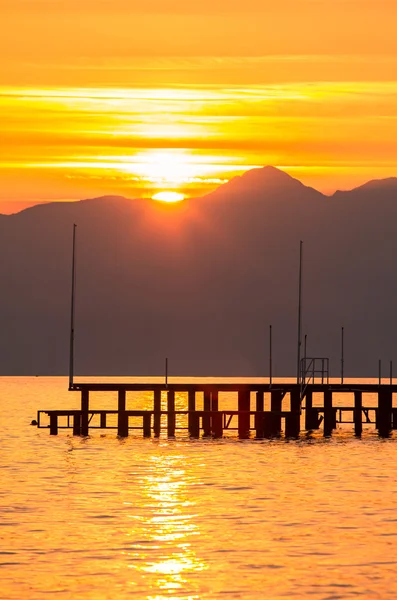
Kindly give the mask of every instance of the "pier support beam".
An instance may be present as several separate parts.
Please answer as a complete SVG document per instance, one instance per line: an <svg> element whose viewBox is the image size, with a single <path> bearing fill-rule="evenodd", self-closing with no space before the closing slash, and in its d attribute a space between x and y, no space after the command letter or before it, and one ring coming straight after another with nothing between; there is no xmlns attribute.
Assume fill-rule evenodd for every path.
<svg viewBox="0 0 397 600"><path fill-rule="evenodd" d="M222 412L216 411L212 413L211 421L212 419L212 434L214 438L222 438L223 436L223 416Z"/></svg>
<svg viewBox="0 0 397 600"><path fill-rule="evenodd" d="M318 412L315 410L313 410L313 394L311 390L306 390L305 397L305 430L310 431L319 428L318 419Z"/></svg>
<svg viewBox="0 0 397 600"><path fill-rule="evenodd" d="M276 413L281 413L282 409L282 400L283 396L282 391L278 390L272 390L271 393L271 400L270 413L266 413L265 422L265 433L266 437L276 437L280 435L281 431L281 414Z"/></svg>
<svg viewBox="0 0 397 600"><path fill-rule="evenodd" d="M168 390L167 407L168 414L167 417L167 433L168 437L175 437L176 420L175 409L175 390Z"/></svg>
<svg viewBox="0 0 397 600"><path fill-rule="evenodd" d="M238 418L238 435L240 439L248 439L250 436L250 413L249 415L250 407L250 390L240 390L238 393L238 409L239 413Z"/></svg>
<svg viewBox="0 0 397 600"><path fill-rule="evenodd" d="M291 438L298 438L300 431L300 411L301 407L300 394L300 389L295 389L297 390L292 390L290 394L291 398L291 410L290 414L286 417L286 421L285 436Z"/></svg>
<svg viewBox="0 0 397 600"><path fill-rule="evenodd" d="M151 416L150 412L143 414L143 437L148 438L152 437L151 436Z"/></svg>
<svg viewBox="0 0 397 600"><path fill-rule="evenodd" d="M213 390L211 393L211 419L210 423L211 427L211 433L213 437L218 438L223 437L223 426L222 413L219 413L219 395L217 390Z"/></svg>
<svg viewBox="0 0 397 600"><path fill-rule="evenodd" d="M107 425L107 416L106 412L102 412L100 415L100 428L102 429L106 429Z"/></svg>
<svg viewBox="0 0 397 600"><path fill-rule="evenodd" d="M256 407L255 424L256 438L261 440L264 436L264 390L260 390L256 392Z"/></svg>
<svg viewBox="0 0 397 600"><path fill-rule="evenodd" d="M50 413L50 435L58 435L58 415L55 413Z"/></svg>
<svg viewBox="0 0 397 600"><path fill-rule="evenodd" d="M211 434L211 418L210 414L211 410L211 392L208 390L204 390L204 402L203 409L204 407L203 422L203 436L208 438Z"/></svg>
<svg viewBox="0 0 397 600"><path fill-rule="evenodd" d="M324 393L324 436L329 438L332 434L332 430L336 428L336 410L333 406L332 391L327 389Z"/></svg>
<svg viewBox="0 0 397 600"><path fill-rule="evenodd" d="M81 436L89 436L89 418L88 414L89 408L89 389L82 389L81 394Z"/></svg>
<svg viewBox="0 0 397 600"><path fill-rule="evenodd" d="M355 436L361 437L362 431L362 392L358 391L354 391L354 428Z"/></svg>
<svg viewBox="0 0 397 600"><path fill-rule="evenodd" d="M188 429L190 437L198 437L197 430L197 423L199 423L196 418L195 412L196 408L196 397L195 390L189 388L188 393Z"/></svg>
<svg viewBox="0 0 397 600"><path fill-rule="evenodd" d="M379 390L378 398L377 424L379 436L384 437L389 437L392 426L392 391L387 389Z"/></svg>
<svg viewBox="0 0 397 600"><path fill-rule="evenodd" d="M123 388L118 391L118 437L128 437L128 415L126 412L126 392Z"/></svg>
<svg viewBox="0 0 397 600"><path fill-rule="evenodd" d="M196 438L197 440L200 436L200 413L196 411L197 412L193 412L188 416L190 417L189 422L189 434L191 438Z"/></svg>
<svg viewBox="0 0 397 600"><path fill-rule="evenodd" d="M161 389L154 389L153 408L154 413L153 422L153 429L155 437L160 437L161 429Z"/></svg>
<svg viewBox="0 0 397 600"><path fill-rule="evenodd" d="M76 436L81 436L81 412L76 412L73 416L73 435Z"/></svg>

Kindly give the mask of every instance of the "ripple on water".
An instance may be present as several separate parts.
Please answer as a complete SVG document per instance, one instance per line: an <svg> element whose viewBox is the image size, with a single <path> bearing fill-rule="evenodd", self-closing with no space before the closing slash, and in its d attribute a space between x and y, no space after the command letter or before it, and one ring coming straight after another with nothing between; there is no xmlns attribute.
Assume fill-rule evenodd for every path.
<svg viewBox="0 0 397 600"><path fill-rule="evenodd" d="M296 441L212 441L117 439L110 434L77 440L62 433L56 438L30 427L16 428L14 423L28 422L38 407L71 407L74 398L67 394L65 380L38 378L21 382L17 379L1 381L0 398L14 399L2 407L6 425L2 431L0 511L2 586L0 598L37 600L47 597L126 600L132 596L154 600L179 600L233 598L277 600L288 597L328 600L355 598L391 600L397 598L394 553L397 519L395 515L395 439L380 442L372 433L360 441L338 431L333 439L325 440L318 436Z"/></svg>

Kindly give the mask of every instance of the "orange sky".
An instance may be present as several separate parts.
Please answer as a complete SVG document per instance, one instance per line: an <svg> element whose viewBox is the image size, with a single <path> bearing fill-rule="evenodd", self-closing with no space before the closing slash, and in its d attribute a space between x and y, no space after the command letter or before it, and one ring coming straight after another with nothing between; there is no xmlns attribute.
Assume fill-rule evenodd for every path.
<svg viewBox="0 0 397 600"><path fill-rule="evenodd" d="M352 187L371 178L397 176L397 38L395 31L397 9L395 0L207 0L195 2L176 0L145 0L139 4L129 0L0 0L0 101L1 120L0 175L0 210L6 202L75 199L103 194L150 195L163 190L176 190L192 196L203 193L250 167L273 164L325 192Z"/></svg>

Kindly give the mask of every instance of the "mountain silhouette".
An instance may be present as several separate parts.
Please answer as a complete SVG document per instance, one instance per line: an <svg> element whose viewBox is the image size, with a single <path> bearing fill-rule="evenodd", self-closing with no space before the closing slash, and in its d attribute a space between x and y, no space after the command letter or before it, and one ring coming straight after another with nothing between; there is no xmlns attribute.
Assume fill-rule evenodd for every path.
<svg viewBox="0 0 397 600"><path fill-rule="evenodd" d="M296 354L299 240L304 242L303 281L303 334L307 334L309 355L330 357L331 376L340 374L340 327L345 327L345 376L374 376L382 357L385 375L389 360L395 360L397 370L395 302L397 281L394 271L397 242L394 231L397 214L397 179L372 182L353 190L328 197L272 166L249 171L205 196L170 205L150 200L108 196L80 201L38 205L0 219L1 282L0 309L2 334L0 340L0 371L2 375L67 374L70 307L71 251L73 222L77 224L76 369L79 375L162 375L165 356L169 359L170 375L194 375L263 376L268 374L268 327L273 325L273 363L275 376L296 375Z"/></svg>

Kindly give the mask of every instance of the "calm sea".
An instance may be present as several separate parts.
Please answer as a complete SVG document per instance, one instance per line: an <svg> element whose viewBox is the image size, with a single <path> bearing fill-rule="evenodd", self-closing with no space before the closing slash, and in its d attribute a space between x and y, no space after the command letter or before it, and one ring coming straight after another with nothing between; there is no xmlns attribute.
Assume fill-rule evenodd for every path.
<svg viewBox="0 0 397 600"><path fill-rule="evenodd" d="M29 425L39 408L78 408L79 395L67 392L66 378L1 378L0 383L1 420L0 443L0 599L108 599L141 598L151 600L173 600L242 598L253 599L310 598L321 600L353 599L397 599L397 512L396 439L379 440L370 428L361 440L354 440L350 425L337 431L332 440L268 441L191 441L182 438L175 441L133 438L118 440L113 430L105 435L96 430L89 439L74 438L65 430L57 437ZM93 406L104 406L97 397Z"/></svg>

